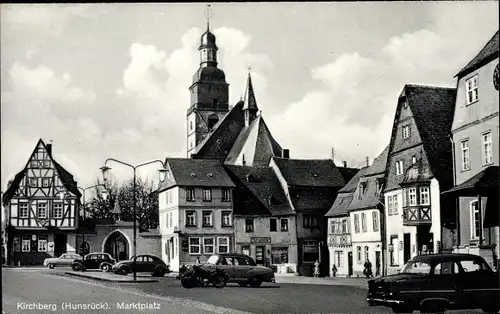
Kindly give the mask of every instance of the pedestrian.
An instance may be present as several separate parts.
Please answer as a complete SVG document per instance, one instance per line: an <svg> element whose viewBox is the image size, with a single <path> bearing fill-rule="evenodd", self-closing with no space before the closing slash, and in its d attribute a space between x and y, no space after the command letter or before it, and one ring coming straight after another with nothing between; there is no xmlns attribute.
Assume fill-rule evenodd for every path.
<svg viewBox="0 0 500 314"><path fill-rule="evenodd" d="M201 264L201 262L199 257L197 257L196 260L196 264Z"/></svg>
<svg viewBox="0 0 500 314"><path fill-rule="evenodd" d="M372 277L373 277L372 272L372 265L368 258L364 264L364 270L363 272L367 278Z"/></svg>
<svg viewBox="0 0 500 314"><path fill-rule="evenodd" d="M337 268L336 268L335 264L333 264L332 271L333 278L334 277L336 277Z"/></svg>
<svg viewBox="0 0 500 314"><path fill-rule="evenodd" d="M316 260L316 262L314 264L314 277L319 277L319 266L320 264L318 260Z"/></svg>

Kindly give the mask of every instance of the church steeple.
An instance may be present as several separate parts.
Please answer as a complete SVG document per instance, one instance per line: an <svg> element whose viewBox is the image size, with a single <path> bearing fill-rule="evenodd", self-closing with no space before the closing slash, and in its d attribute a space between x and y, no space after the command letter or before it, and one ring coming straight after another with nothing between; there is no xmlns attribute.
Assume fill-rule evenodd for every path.
<svg viewBox="0 0 500 314"><path fill-rule="evenodd" d="M207 22L207 29L205 33L201 37L201 43L198 49L200 52L200 66L205 67L210 66L217 67L217 52L218 48L216 44L216 38L214 34L210 32L210 26L209 22L212 15L211 14L210 5L208 5L206 14Z"/></svg>
<svg viewBox="0 0 500 314"><path fill-rule="evenodd" d="M244 105L242 110L244 111L245 119L245 126L249 126L253 120L257 117L257 112L259 111L255 97L252 82L250 71L249 70L246 89L244 99Z"/></svg>

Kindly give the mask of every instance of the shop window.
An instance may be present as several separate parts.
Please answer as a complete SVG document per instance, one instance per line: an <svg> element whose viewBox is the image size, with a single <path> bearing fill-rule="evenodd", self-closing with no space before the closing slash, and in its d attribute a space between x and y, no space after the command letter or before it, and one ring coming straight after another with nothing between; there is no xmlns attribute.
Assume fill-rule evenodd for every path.
<svg viewBox="0 0 500 314"><path fill-rule="evenodd" d="M318 241L314 240L304 240L303 249L303 261L306 262L314 262L319 259L319 248Z"/></svg>
<svg viewBox="0 0 500 314"><path fill-rule="evenodd" d="M283 264L288 263L288 247L274 247L271 249L272 263L273 264Z"/></svg>

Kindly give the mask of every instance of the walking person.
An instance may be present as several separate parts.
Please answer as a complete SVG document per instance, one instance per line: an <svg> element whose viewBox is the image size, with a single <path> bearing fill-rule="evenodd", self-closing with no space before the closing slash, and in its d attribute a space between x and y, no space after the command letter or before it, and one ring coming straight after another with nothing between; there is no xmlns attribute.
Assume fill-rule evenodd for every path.
<svg viewBox="0 0 500 314"><path fill-rule="evenodd" d="M314 277L319 277L319 272L320 274L319 267L320 263L319 262L317 259L316 262L314 264Z"/></svg>
<svg viewBox="0 0 500 314"><path fill-rule="evenodd" d="M372 272L372 265L368 258L364 264L364 273L367 278L372 277L373 277Z"/></svg>
<svg viewBox="0 0 500 314"><path fill-rule="evenodd" d="M200 258L198 257L197 256L195 264L196 263L197 264L201 264Z"/></svg>
<svg viewBox="0 0 500 314"><path fill-rule="evenodd" d="M332 276L335 277L336 277L337 269L335 265L336 264L333 264L332 269Z"/></svg>

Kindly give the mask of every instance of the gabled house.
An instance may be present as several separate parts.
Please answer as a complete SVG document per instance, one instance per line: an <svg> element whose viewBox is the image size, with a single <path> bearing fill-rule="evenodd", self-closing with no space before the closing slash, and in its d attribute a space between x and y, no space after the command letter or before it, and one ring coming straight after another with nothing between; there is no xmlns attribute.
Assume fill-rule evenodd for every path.
<svg viewBox="0 0 500 314"><path fill-rule="evenodd" d="M165 179L161 184L158 190L159 196L159 217L163 260L170 265L171 269L176 270L184 263L188 264L193 263L198 259L202 262L215 253L228 253L234 251L233 199L232 191L235 186L220 161L215 159L196 159L168 158L166 161L167 171Z"/></svg>
<svg viewBox="0 0 500 314"><path fill-rule="evenodd" d="M497 31L476 56L456 75L457 81L457 95L452 128L455 188L442 194L452 196L456 201L457 240L454 251L471 253L484 256L492 265L498 265L500 239L499 230L498 190L499 167L499 107L499 32Z"/></svg>
<svg viewBox="0 0 500 314"><path fill-rule="evenodd" d="M386 225L387 260L386 264L388 273L396 272L412 257L418 254L435 253L440 252L443 247L448 248L452 247L452 237L450 228L445 227L452 221L440 193L453 186L453 178L452 149L449 137L455 104L456 89L430 86L406 85L403 89L398 100L389 148L385 179L384 197Z"/></svg>
<svg viewBox="0 0 500 314"><path fill-rule="evenodd" d="M270 164L274 170L296 214L296 220L299 274L306 275L310 273L315 262L320 261L320 272L322 276L329 273L328 248L326 244L327 230L327 223L325 215L331 207L340 189L345 185L345 181L334 163L331 159L319 160L306 160L279 158L273 157Z"/></svg>
<svg viewBox="0 0 500 314"><path fill-rule="evenodd" d="M364 170L357 181L357 185L353 194L352 199L347 209L352 223L350 232L354 256L353 263L353 273L357 276L363 276L364 264L368 259L372 264L373 276L383 275L384 244L383 240L384 230L384 214L383 195L384 181L388 152L388 146L382 152L373 162L369 167L362 169Z"/></svg>
<svg viewBox="0 0 500 314"><path fill-rule="evenodd" d="M360 169L355 176L350 179L345 186L340 189L331 208L325 215L327 222L328 229L327 242L329 253L329 275L334 276L332 271L334 264L337 270L336 276L344 277L349 277L353 275L353 257L351 235L351 221L348 208L353 199L354 195L359 179L367 169L366 167Z"/></svg>
<svg viewBox="0 0 500 314"><path fill-rule="evenodd" d="M52 149L52 144L46 144L41 138L36 145L23 170L19 172L10 183L2 198L2 203L6 208L8 220L7 225L8 240L7 247L7 258L9 262L25 264L42 264L44 259L48 257L58 256L65 252L72 253L77 252L76 233L79 222L79 209L81 195L72 174L65 169L53 158Z"/></svg>
<svg viewBox="0 0 500 314"><path fill-rule="evenodd" d="M234 193L234 211L236 252L248 255L254 258L257 264L274 267L277 273L297 273L297 252L296 215L273 169L269 167L248 167L228 165L226 167L236 186Z"/></svg>

